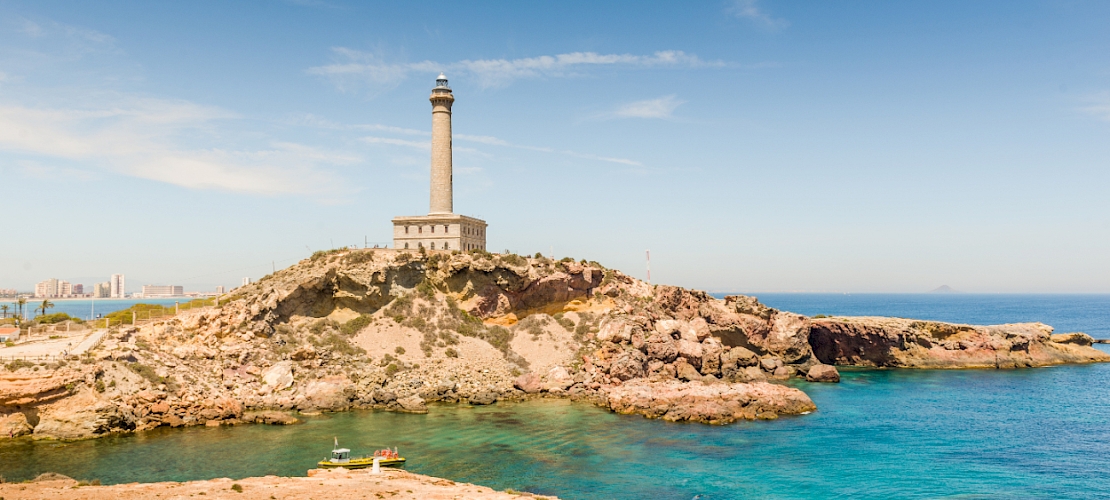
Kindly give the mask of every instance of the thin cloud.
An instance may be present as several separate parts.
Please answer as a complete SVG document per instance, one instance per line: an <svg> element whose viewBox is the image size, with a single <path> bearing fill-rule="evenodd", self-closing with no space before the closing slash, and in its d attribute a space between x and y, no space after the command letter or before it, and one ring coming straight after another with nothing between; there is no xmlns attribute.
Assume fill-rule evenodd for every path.
<svg viewBox="0 0 1110 500"><path fill-rule="evenodd" d="M779 18L775 18L760 8L758 0L733 0L730 6L726 8L726 12L738 18L750 20L771 29L779 29L788 27L790 23L784 19Z"/></svg>
<svg viewBox="0 0 1110 500"><path fill-rule="evenodd" d="M1081 111L1098 119L1106 121L1110 121L1110 92L1105 92L1089 99L1090 104L1087 105L1080 108Z"/></svg>
<svg viewBox="0 0 1110 500"><path fill-rule="evenodd" d="M639 68L691 68L724 67L726 63L719 61L705 61L695 55L676 50L659 51L649 55L617 54L601 54L593 52L577 52L516 59L493 59L463 60L451 63L428 61L409 63L389 63L380 55L337 46L333 51L339 61L331 64L309 68L308 73L329 78L341 90L350 90L360 86L369 85L392 87L409 78L413 73L432 74L442 71L454 76L459 74L476 80L481 87L504 87L519 79L548 77L553 78L568 77L581 75L591 67L610 66L621 66Z"/></svg>
<svg viewBox="0 0 1110 500"><path fill-rule="evenodd" d="M347 165L360 161L359 157L333 153L294 143L276 142L263 149L233 150L191 148L184 145L188 136L218 127L219 121L237 117L221 109L177 100L163 100L121 95L112 100L101 95L88 101L102 103L99 107L79 109L71 108L45 108L0 104L0 149L43 157L81 161L85 164L117 173L194 189L215 189L246 193L320 195L342 191L343 183L321 168L325 165Z"/></svg>
<svg viewBox="0 0 1110 500"><path fill-rule="evenodd" d="M429 150L430 148L430 142L426 141L415 141L400 139L371 136L366 136L359 139L362 141L371 144L383 144L406 147Z"/></svg>
<svg viewBox="0 0 1110 500"><path fill-rule="evenodd" d="M679 99L674 95L670 95L658 98L638 101L625 104L619 107L607 116L615 118L637 118L660 119L671 118L675 110L687 101Z"/></svg>

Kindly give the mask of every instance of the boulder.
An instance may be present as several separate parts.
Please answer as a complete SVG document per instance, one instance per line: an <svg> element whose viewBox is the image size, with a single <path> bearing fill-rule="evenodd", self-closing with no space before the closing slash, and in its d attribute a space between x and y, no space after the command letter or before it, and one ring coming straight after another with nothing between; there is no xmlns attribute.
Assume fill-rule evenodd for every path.
<svg viewBox="0 0 1110 500"><path fill-rule="evenodd" d="M298 419L286 413L278 411L263 411L244 415L244 421L272 425L290 425L298 423Z"/></svg>
<svg viewBox="0 0 1110 500"><path fill-rule="evenodd" d="M811 367L806 375L806 379L811 382L825 382L838 383L840 380L840 375L834 366L822 364L818 364Z"/></svg>
<svg viewBox="0 0 1110 500"><path fill-rule="evenodd" d="M678 341L677 344L679 357L684 359L696 369L700 369L702 362L703 351L702 344L694 340L683 338Z"/></svg>
<svg viewBox="0 0 1110 500"><path fill-rule="evenodd" d="M543 378L542 389L546 391L551 391L556 389L565 390L575 383L565 368L561 366L554 366Z"/></svg>
<svg viewBox="0 0 1110 500"><path fill-rule="evenodd" d="M486 391L481 391L469 397L468 400L469 404L474 405L488 405L496 403L498 399L498 395L495 391L485 390Z"/></svg>
<svg viewBox="0 0 1110 500"><path fill-rule="evenodd" d="M350 399L344 389L350 384L346 377L338 376L325 377L327 378L311 381L305 386L303 392L307 409L326 409L330 410L347 408Z"/></svg>
<svg viewBox="0 0 1110 500"><path fill-rule="evenodd" d="M676 371L676 376L680 379L687 381L700 380L701 376L695 367L690 364L683 358L678 358L673 365Z"/></svg>
<svg viewBox="0 0 1110 500"><path fill-rule="evenodd" d="M514 380L514 387L528 394L534 394L540 392L542 389L541 380L539 376L530 372L521 375Z"/></svg>
<svg viewBox="0 0 1110 500"><path fill-rule="evenodd" d="M371 396L374 402L378 404L389 404L397 401L397 397L395 393L391 391L379 388L374 390Z"/></svg>
<svg viewBox="0 0 1110 500"><path fill-rule="evenodd" d="M418 396L415 395L399 399L396 401L405 412L416 413L427 413L427 408L424 400Z"/></svg>
<svg viewBox="0 0 1110 500"><path fill-rule="evenodd" d="M648 358L660 360L666 363L673 362L679 354L677 344L668 334L656 333L650 336L646 342Z"/></svg>
<svg viewBox="0 0 1110 500"><path fill-rule="evenodd" d="M31 434L33 430L32 426L27 422L26 416L22 413L17 412L12 414L0 416L0 439L18 437L24 435Z"/></svg>
<svg viewBox="0 0 1110 500"><path fill-rule="evenodd" d="M624 351L616 356L614 358L610 365L609 374L613 377L623 381L643 377L645 373L644 367L647 357L639 350L632 349ZM656 361L661 368L662 362Z"/></svg>
<svg viewBox="0 0 1110 500"><path fill-rule="evenodd" d="M721 374L721 355L723 351L723 345L711 338L702 342L702 360L700 372L705 375L712 375L716 376Z"/></svg>
<svg viewBox="0 0 1110 500"><path fill-rule="evenodd" d="M314 347L310 346L305 346L298 349L291 354L290 355L290 359L297 361L302 361L316 358L317 353Z"/></svg>
<svg viewBox="0 0 1110 500"><path fill-rule="evenodd" d="M282 361L265 370L262 374L263 383L268 386L273 390L281 390L292 386L294 382L293 371L293 364L288 361Z"/></svg>

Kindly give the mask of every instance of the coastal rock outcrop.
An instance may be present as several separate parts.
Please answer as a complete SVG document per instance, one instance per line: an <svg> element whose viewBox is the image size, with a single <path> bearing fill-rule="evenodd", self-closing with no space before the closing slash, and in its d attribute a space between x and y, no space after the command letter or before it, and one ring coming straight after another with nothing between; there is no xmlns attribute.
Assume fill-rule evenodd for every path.
<svg viewBox="0 0 1110 500"><path fill-rule="evenodd" d="M806 374L806 380L813 382L827 382L836 383L840 382L840 375L836 368L830 365L819 364L811 367Z"/></svg>
<svg viewBox="0 0 1110 500"><path fill-rule="evenodd" d="M871 317L835 317L811 320L810 343L817 358L824 364L887 367L920 368L1012 368L1110 361L1110 355L1091 347L1078 335L1052 338L1052 327L1038 323L1030 323L978 326L895 318Z"/></svg>
<svg viewBox="0 0 1110 500"><path fill-rule="evenodd" d="M816 406L806 394L797 389L765 382L747 383L681 383L676 381L656 382L639 380L604 389L608 406L613 411L626 414L637 414L669 421L687 421L723 424L739 420L772 419L780 415L796 415L816 410Z"/></svg>

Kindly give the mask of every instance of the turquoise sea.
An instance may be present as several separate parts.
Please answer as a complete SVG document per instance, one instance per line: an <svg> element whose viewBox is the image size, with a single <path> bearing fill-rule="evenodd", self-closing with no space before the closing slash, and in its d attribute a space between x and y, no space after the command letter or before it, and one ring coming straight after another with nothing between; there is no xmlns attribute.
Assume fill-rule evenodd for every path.
<svg viewBox="0 0 1110 500"><path fill-rule="evenodd" d="M87 320L96 317L100 317L109 313L129 308L133 305L140 303L147 304L172 305L176 302L185 303L193 299L187 298L153 299L81 299L49 300L55 306L47 310L49 314L63 312L75 317ZM33 310L40 305L43 299L29 299L24 307L27 317L32 318L37 314ZM10 306L8 313L9 316L15 313L16 303L10 300L0 300L0 304L6 304Z"/></svg>
<svg viewBox="0 0 1110 500"><path fill-rule="evenodd" d="M306 417L305 424L287 427L249 426L214 428L160 429L140 434L69 443L21 440L0 443L0 476L17 481L48 471L109 483L271 475L301 475L330 450L333 437L357 451L396 445L416 472L492 486L559 495L564 498L679 499L776 498L1110 498L1110 364L1004 371L843 370L842 384L795 383L812 397L820 409L811 415L721 426L669 423L613 414L591 406L560 401L541 401L484 407L434 406L426 416L364 411ZM1068 329L1106 336L1110 296L1034 296L794 295L764 295L759 297L774 307L811 314L878 314L978 323L1039 320Z"/></svg>

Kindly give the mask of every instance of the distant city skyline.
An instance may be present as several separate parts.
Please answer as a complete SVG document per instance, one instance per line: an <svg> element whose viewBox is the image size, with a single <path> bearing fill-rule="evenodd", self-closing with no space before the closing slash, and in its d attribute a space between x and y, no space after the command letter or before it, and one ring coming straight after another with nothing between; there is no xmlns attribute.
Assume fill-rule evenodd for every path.
<svg viewBox="0 0 1110 500"><path fill-rule="evenodd" d="M27 291L51 276L91 288L117 272L133 283L176 284L200 292L259 278L326 248L392 244L391 216L427 212L430 151L429 82L444 71L458 100L453 109L454 209L490 223L488 250L589 259L645 279L645 250L651 249L652 281L720 292L927 292L944 284L967 293L1110 293L1110 116L1110 3L1089 1L803 3L767 0L684 3L457 4L320 1L141 3L14 0L0 3L0 167L5 205L28 232L3 241L0 287Z"/></svg>

